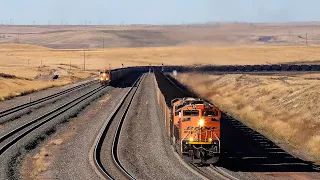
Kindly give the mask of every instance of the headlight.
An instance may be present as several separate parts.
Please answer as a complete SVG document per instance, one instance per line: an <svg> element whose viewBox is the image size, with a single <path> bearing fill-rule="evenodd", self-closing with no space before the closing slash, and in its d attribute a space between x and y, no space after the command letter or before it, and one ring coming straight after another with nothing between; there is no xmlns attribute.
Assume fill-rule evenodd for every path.
<svg viewBox="0 0 320 180"><path fill-rule="evenodd" d="M102 81L105 79L101 78L99 79Z"/></svg>
<svg viewBox="0 0 320 180"><path fill-rule="evenodd" d="M209 142L212 142L213 139L211 138L209 138Z"/></svg>
<svg viewBox="0 0 320 180"><path fill-rule="evenodd" d="M204 119L201 118L199 121L199 126L202 127L204 126Z"/></svg>
<svg viewBox="0 0 320 180"><path fill-rule="evenodd" d="M191 142L193 142L193 137L190 137L189 140Z"/></svg>

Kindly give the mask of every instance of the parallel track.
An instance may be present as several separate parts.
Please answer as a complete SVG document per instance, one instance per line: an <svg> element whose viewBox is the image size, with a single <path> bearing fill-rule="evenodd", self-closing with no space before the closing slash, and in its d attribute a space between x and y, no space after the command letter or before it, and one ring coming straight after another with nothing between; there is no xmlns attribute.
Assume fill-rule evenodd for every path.
<svg viewBox="0 0 320 180"><path fill-rule="evenodd" d="M112 159L114 164L126 178L131 179L135 179L121 164L117 153L118 143L121 130L123 122L126 116L130 106L136 93L141 82L144 76L143 76L136 80L136 81L120 102L115 111L112 113L111 117L106 124L102 129L98 137L98 141L96 142L95 147L93 153L93 157L94 163L96 167L104 178L109 179L115 179L112 176L104 166L102 162L101 155L102 150L103 148L102 146L104 141L112 123L115 121L116 117L120 115L120 120L115 133L112 144L112 153L111 151ZM125 111L121 111L124 107Z"/></svg>
<svg viewBox="0 0 320 180"><path fill-rule="evenodd" d="M34 101L32 101L28 103L22 104L6 110L0 112L0 118L4 117L17 112L24 109L28 108L41 103L58 97L69 93L80 89L98 82L99 81L96 80L92 81L82 84L79 85L62 91L48 96L42 98Z"/></svg>
<svg viewBox="0 0 320 180"><path fill-rule="evenodd" d="M40 127L54 119L63 113L69 110L75 106L76 105L84 101L90 97L94 95L105 88L104 86L100 86L74 99L43 115L20 126L8 133L0 137L0 155L1 155L12 146L17 142L27 135L35 130Z"/></svg>

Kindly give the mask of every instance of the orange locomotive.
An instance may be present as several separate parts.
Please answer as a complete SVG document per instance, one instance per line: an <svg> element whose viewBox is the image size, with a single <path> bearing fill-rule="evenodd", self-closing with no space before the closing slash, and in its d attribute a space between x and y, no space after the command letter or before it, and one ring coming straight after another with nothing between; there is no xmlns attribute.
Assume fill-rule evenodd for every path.
<svg viewBox="0 0 320 180"><path fill-rule="evenodd" d="M215 163L219 160L220 150L220 125L221 113L219 109L211 104L201 99L195 98L178 98L171 101L172 110L171 115L172 116L170 126L170 137L172 137L172 142L176 150L184 160L188 162L195 163L211 164Z"/></svg>
<svg viewBox="0 0 320 180"><path fill-rule="evenodd" d="M100 83L104 85L109 85L109 84L111 81L111 75L110 70L108 70L104 69L101 73L100 71L99 79L100 77Z"/></svg>

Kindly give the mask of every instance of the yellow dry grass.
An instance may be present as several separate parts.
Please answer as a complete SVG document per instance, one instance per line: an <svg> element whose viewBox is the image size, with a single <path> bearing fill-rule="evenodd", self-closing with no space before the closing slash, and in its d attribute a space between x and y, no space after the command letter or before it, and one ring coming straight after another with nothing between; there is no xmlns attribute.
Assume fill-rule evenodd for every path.
<svg viewBox="0 0 320 180"><path fill-rule="evenodd" d="M41 90L51 87L66 85L66 84L70 83L70 80L64 79L65 80L47 81L38 81L34 80L18 79L11 79L1 78L0 76L0 100L2 100L13 97L18 96L20 96L24 94Z"/></svg>
<svg viewBox="0 0 320 180"><path fill-rule="evenodd" d="M320 59L320 46L308 46L310 47L296 46L292 47L288 46L268 46L228 47L187 47L164 47L142 48L120 48L96 49L86 50L86 68L95 70L110 66L113 68L120 68L122 63L126 66L149 65L159 65L163 63L166 65L214 64L260 64L299 61L311 61ZM66 69L71 62L71 64L83 69L84 59L84 50L56 50L34 46L28 47L28 45L18 45L16 49L14 45L0 45L0 66L2 71L6 68L16 68L16 72L22 68L26 69L39 67L42 59L42 65L53 67L62 66L59 64L65 64ZM28 65L28 59L30 64Z"/></svg>
<svg viewBox="0 0 320 180"><path fill-rule="evenodd" d="M180 74L177 78L183 83L187 85L200 95L208 98L221 108L237 117L250 127L264 134L274 141L279 143L286 142L292 147L292 153L297 154L315 161L320 162L320 74L313 74L289 76L272 76L244 75L239 74L229 75L223 75L185 74Z"/></svg>
<svg viewBox="0 0 320 180"><path fill-rule="evenodd" d="M73 73L68 76L74 76L80 78L87 78L90 72L83 72L84 58L84 50L86 53L86 69L94 73L103 68L108 68L110 63L111 68L118 68L122 66L132 66L159 65L163 64L168 65L214 64L255 64L276 63L292 61L311 61L320 59L320 47L317 46L303 47L259 46L255 47L251 46L245 47L199 47L192 47L188 46L182 47L164 47L142 48L113 48L105 49L75 50L56 50L32 45L14 44L2 44L0 47L0 72L30 79L21 85L21 80L13 80L18 82L14 84L12 80L1 79L0 84L6 84L6 88L1 88L0 98L14 94L18 94L24 91L30 91L28 84L36 89L41 89L45 87L64 83L51 82L41 83L30 80L40 74L47 75L60 67ZM69 71L70 65L72 65Z"/></svg>

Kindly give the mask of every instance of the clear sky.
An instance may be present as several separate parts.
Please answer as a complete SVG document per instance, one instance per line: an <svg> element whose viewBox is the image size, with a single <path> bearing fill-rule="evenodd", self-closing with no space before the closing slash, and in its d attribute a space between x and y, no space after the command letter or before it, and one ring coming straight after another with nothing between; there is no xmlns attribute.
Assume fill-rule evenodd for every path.
<svg viewBox="0 0 320 180"><path fill-rule="evenodd" d="M50 19L50 24L61 24L61 22L71 24L85 24L86 19L88 23L95 24L119 24L123 21L126 24L174 24L193 23L216 22L232 22L236 21L243 22L280 22L303 21L320 21L320 0L219 0L85 0L0 0L0 24L6 24L12 22L15 24L33 24L33 20L38 24L48 24Z"/></svg>

